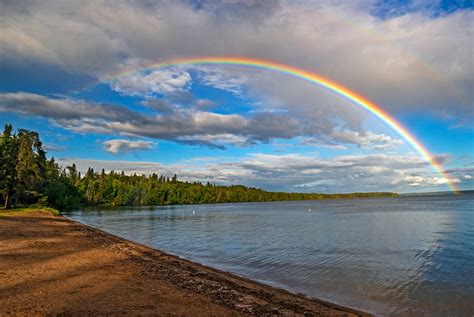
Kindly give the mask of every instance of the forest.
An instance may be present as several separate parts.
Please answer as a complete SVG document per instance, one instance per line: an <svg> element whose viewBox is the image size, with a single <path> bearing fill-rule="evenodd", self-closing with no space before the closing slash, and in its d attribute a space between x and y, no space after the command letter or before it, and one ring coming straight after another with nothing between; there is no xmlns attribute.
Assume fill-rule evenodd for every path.
<svg viewBox="0 0 474 317"><path fill-rule="evenodd" d="M283 192L272 192L240 185L223 186L207 183L179 181L176 175L166 176L154 174L148 175L127 175L123 172L108 171L102 169L99 173L90 168L82 175L75 165L63 167L58 164L53 157L48 159L38 133L24 129L19 129L15 132L11 124L6 124L0 140L0 203L6 210L14 207L37 206L51 207L61 210L73 209L89 206L128 206L151 205L190 204L244 202L255 202L355 198L399 196L395 193L385 192L332 194Z"/></svg>

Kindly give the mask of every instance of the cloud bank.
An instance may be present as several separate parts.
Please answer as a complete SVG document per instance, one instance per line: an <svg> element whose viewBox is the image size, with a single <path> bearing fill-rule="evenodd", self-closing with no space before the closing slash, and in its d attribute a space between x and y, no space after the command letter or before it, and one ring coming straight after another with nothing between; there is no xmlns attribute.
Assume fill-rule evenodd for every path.
<svg viewBox="0 0 474 317"><path fill-rule="evenodd" d="M343 155L327 159L311 155L294 154L274 155L259 153L253 153L239 160L227 159L206 158L182 161L174 164L165 164L149 162L61 159L58 161L64 165L76 162L80 170L85 170L90 166L97 170L123 170L129 174L150 174L154 173L168 175L177 174L181 180L193 181L210 182L227 185L236 184L263 187L270 190L281 191L318 192L342 192L350 188L354 191L372 191L389 190L401 192L411 191L419 187L425 190L436 189L438 185L445 184L446 180L442 179L428 170L429 164L415 155L388 155L382 154L360 155ZM462 182L459 178L451 175L450 180L454 183Z"/></svg>
<svg viewBox="0 0 474 317"><path fill-rule="evenodd" d="M57 65L69 71L93 76L97 78L119 71L121 65L130 64L130 58L143 64L175 57L221 55L239 55L274 60L311 70L336 80L371 98L393 112L410 109L429 109L445 115L456 113L472 114L474 75L472 60L472 46L465 44L473 41L473 10L460 10L444 14L432 14L428 5L419 10L400 10L396 13L375 15L382 10L375 1L342 2L338 1L316 2L274 1L200 1L198 5L191 1L147 1L143 2L115 1L76 1L68 2L49 0L50 1L2 2L0 12L0 61L21 63L26 60ZM182 87L188 81L185 74L173 75L160 71L149 74L145 83L140 85L144 78L135 78L135 82L118 82L116 88L120 90L165 91ZM202 79L219 84L221 88L236 91L239 82L221 81L218 73L209 73ZM160 79L175 76L167 85L161 86ZM282 96L288 96L293 88L290 84L288 89L282 88ZM269 84L271 78L261 84L264 91Z"/></svg>
<svg viewBox="0 0 474 317"><path fill-rule="evenodd" d="M402 140L394 139L384 134L364 133L349 131L334 130L331 126L320 126L319 121L315 121L310 117L289 112L259 112L247 115L235 114L223 114L201 110L213 104L203 99L191 102L191 107L177 107L161 100L147 100L143 105L157 111L152 114L144 114L119 105L93 103L83 100L67 98L51 98L36 94L21 92L16 93L0 93L0 112L10 112L17 113L27 116L39 116L50 120L56 125L77 133L96 133L151 138L212 147L223 148L227 145L244 146L261 142L267 143L275 139L290 139L298 137L310 138L314 143L317 134L319 142L331 145L330 141L339 144L350 144L373 149L381 149L392 148L396 145L402 144ZM105 147L110 151L120 150L115 147Z"/></svg>

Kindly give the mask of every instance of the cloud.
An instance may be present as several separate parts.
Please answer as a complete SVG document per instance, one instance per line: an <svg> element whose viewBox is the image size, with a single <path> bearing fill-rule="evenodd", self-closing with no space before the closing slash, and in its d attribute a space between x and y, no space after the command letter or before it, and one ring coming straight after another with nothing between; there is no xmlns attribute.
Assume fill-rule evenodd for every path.
<svg viewBox="0 0 474 317"><path fill-rule="evenodd" d="M132 108L63 97L53 98L25 92L0 93L0 111L47 118L53 124L78 133L100 133L127 138L150 138L222 148L230 145L246 146L261 142L298 138L304 143L344 150L351 145L370 150L393 150L403 142L390 135L364 131L365 111L320 87L281 73L255 68L227 66L172 67L142 71L119 77L111 76L172 58L196 56L227 55L245 56L281 62L326 76L375 101L391 114L429 112L447 120L472 121L474 73L472 65L472 26L474 10L459 10L444 14L435 14L425 7L421 10L414 7L391 11L370 0L313 2L303 1L154 1L135 2L116 0L112 11L109 3L89 0L67 2L47 0L22 2L14 1L1 2L0 14L0 65L23 67L24 63L57 66L74 76L79 74L108 82L116 92L141 98L142 104ZM411 156L338 156L334 160L294 155L286 156L265 156L258 154L240 160L199 167L185 165L182 170L186 177L230 183L265 184L270 188L338 191L349 188L378 189L378 184L388 184L388 188L403 188L403 184L421 184L415 188L437 188L437 176L426 172L426 162ZM247 113L235 113L225 105L192 95L190 88L199 84L226 91L240 98ZM450 177L465 181L469 171L453 171ZM143 164L138 169L175 167ZM273 177L283 180L280 185L270 181ZM297 171L294 175L285 164Z"/></svg>
<svg viewBox="0 0 474 317"><path fill-rule="evenodd" d="M40 95L24 92L16 93L0 93L0 111L7 112L14 112L24 114L22 115L37 116L58 120L58 122L75 122L75 120L86 119L99 121L107 120L120 122L129 121L138 121L142 120L141 115L126 108L119 106L112 105L91 103L86 101L67 98L61 98L55 99Z"/></svg>
<svg viewBox="0 0 474 317"><path fill-rule="evenodd" d="M353 144L359 147L370 149L380 150L393 149L398 146L404 143L402 139L395 139L385 134L377 134L370 132L364 132L364 133L353 131L334 131L332 135L334 139L342 143L346 143Z"/></svg>
<svg viewBox="0 0 474 317"><path fill-rule="evenodd" d="M162 113L170 113L180 109L184 109L207 110L212 109L216 107L216 103L212 100L199 98L195 97L191 92L187 91L174 91L173 93L169 93L164 98L149 97L142 101L142 105L146 106L150 108L158 111Z"/></svg>
<svg viewBox="0 0 474 317"><path fill-rule="evenodd" d="M226 70L220 67L191 67L198 72L198 78L199 82L205 85L226 91L231 93L238 97L243 97L245 88L245 86L249 84L250 80L245 74L245 73Z"/></svg>
<svg viewBox="0 0 474 317"><path fill-rule="evenodd" d="M103 104L68 98L54 98L23 92L16 93L0 93L0 112L14 112L29 116L38 116L51 120L56 125L78 133L116 134L127 136L143 137L167 140L191 144L198 144L222 148L227 144L243 146L262 142L266 143L276 139L290 139L301 136L307 137L316 135L327 141L335 137L331 125L319 126L319 121L314 121L309 117L290 112L258 112L245 115L237 114L223 114L201 110L202 103L206 106L210 104L207 100L199 100L190 103L189 107L178 106L169 101L149 100L143 104L159 112L148 114L138 112L119 105ZM385 148L389 142L396 143L389 137L384 135L366 134L370 140L365 144L374 144L373 148ZM347 138L334 141L341 144L354 141ZM363 136L356 134L356 142L362 142Z"/></svg>
<svg viewBox="0 0 474 317"><path fill-rule="evenodd" d="M322 140L316 137L306 137L308 138L303 138L300 142L301 145L306 146L310 146L314 147L331 149L336 150L346 150L350 148L347 145L339 144L336 142L332 142L332 143L327 140Z"/></svg>
<svg viewBox="0 0 474 317"><path fill-rule="evenodd" d="M44 150L48 152L60 152L65 150L66 149L62 146L53 144L44 144Z"/></svg>
<svg viewBox="0 0 474 317"><path fill-rule="evenodd" d="M464 181L462 182L469 182L473 180L474 178L474 162L471 161L467 163L467 167L458 168L450 169L446 170L445 172L453 177L459 179ZM468 156L464 158L467 160L470 160L471 158L472 157Z"/></svg>
<svg viewBox="0 0 474 317"><path fill-rule="evenodd" d="M416 187L424 185L438 185L447 184L448 182L456 184L461 182L461 180L457 178L451 178L445 179L447 178L433 177L427 177L409 175L405 177L404 182L409 186L416 186Z"/></svg>
<svg viewBox="0 0 474 317"><path fill-rule="evenodd" d="M191 144L202 144L213 145L213 147L224 149L228 145L233 145L242 147L248 145L252 143L247 137L226 133L221 134L214 134L216 135L208 134L204 134L184 136L178 138L178 140L184 143Z"/></svg>
<svg viewBox="0 0 474 317"><path fill-rule="evenodd" d="M304 138L301 142L302 145L322 147L339 150L346 150L348 149L347 145L354 145L360 148L371 150L393 150L404 143L404 140L394 138L385 134L377 134L369 131L363 132L334 129L329 136L317 137L310 137Z"/></svg>
<svg viewBox="0 0 474 317"><path fill-rule="evenodd" d="M124 95L141 96L147 96L159 94L168 94L187 90L191 82L191 76L188 72L171 69L161 69L159 70L154 70L147 73L134 73L119 77L118 79L112 81L110 85L112 89Z"/></svg>
<svg viewBox="0 0 474 317"><path fill-rule="evenodd" d="M57 65L69 71L101 78L121 70L121 66L131 59L139 60L142 65L175 57L221 55L238 55L275 60L316 72L329 77L371 98L392 112L429 110L431 112L472 115L472 88L474 81L471 46L472 30L473 10L450 10L448 14L433 14L431 6L415 7L383 15L374 1L353 1L345 3L338 1L318 2L266 1L262 3L245 1L201 2L183 1L135 2L115 0L113 14L107 2L87 1L64 2L52 1L3 2L0 12L0 62L22 64L25 60ZM118 83L116 88L123 91L148 94L183 88L187 79L185 72L177 78L168 78L161 72L144 74L153 85L149 85L132 75ZM238 93L242 82L213 71L203 75L203 82ZM278 91L285 104L294 105L287 97L293 95L293 78L281 81ZM271 86L272 76L268 75L252 89L265 91ZM311 94L302 97L310 105ZM159 79L164 77L166 84L162 85Z"/></svg>
<svg viewBox="0 0 474 317"><path fill-rule="evenodd" d="M259 113L249 116L244 116L236 114L221 114L190 108L182 108L170 106L165 109L161 107L160 113L148 114L143 114L118 105L101 104L66 98L59 98L55 99L31 93L19 92L17 93L0 93L0 112L14 112L29 116L39 116L51 120L54 124L75 132L82 133L117 134L129 136L153 138L193 144L201 144L216 147L222 147L226 143L243 145L244 143L267 142L275 138L292 138L303 132L298 129L298 121L287 114ZM147 103L151 106L158 106L155 104Z"/></svg>
<svg viewBox="0 0 474 317"><path fill-rule="evenodd" d="M297 154L274 155L259 153L253 153L239 159L233 158L222 158L218 160L206 158L189 158L173 164L166 164L150 162L116 161L73 159L59 159L60 164L66 165L75 162L80 170L85 170L90 166L97 170L104 168L108 170L123 170L129 174L148 174L155 173L167 175L177 174L180 179L190 181L210 182L227 185L234 184L261 187L272 190L315 192L334 192L390 190L399 192L410 191L446 190L446 180L431 172L429 164L416 156L408 155L386 155L382 154L358 155L344 155L327 158L323 158L318 156ZM460 183L460 179L450 176L451 182Z"/></svg>
<svg viewBox="0 0 474 317"><path fill-rule="evenodd" d="M167 167L159 163L153 162L145 162L141 161L137 162L130 161L116 160L99 160L89 159L67 158L60 158L56 160L62 167L70 165L74 163L76 164L79 171L84 172L90 167L91 167L97 171L104 169L107 171L115 170L113 171L123 171L127 174L133 174L135 173L140 175L142 174L149 175L153 173L159 173L167 175L174 175L171 173L167 173L165 169Z"/></svg>
<svg viewBox="0 0 474 317"><path fill-rule="evenodd" d="M103 142L105 150L111 153L116 154L133 151L148 150L153 149L154 143L150 141L133 141L122 139L114 139Z"/></svg>

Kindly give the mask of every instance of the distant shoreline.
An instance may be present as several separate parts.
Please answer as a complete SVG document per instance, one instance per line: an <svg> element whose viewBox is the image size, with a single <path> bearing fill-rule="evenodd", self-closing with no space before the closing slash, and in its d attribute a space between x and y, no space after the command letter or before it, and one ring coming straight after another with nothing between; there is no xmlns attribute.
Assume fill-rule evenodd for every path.
<svg viewBox="0 0 474 317"><path fill-rule="evenodd" d="M470 194L474 194L474 190L460 190L456 192L450 191L445 191L425 192L418 192L404 193L400 193L399 196L433 196L452 195L457 195Z"/></svg>
<svg viewBox="0 0 474 317"><path fill-rule="evenodd" d="M123 208L151 208L155 207L178 206L190 206L194 205L198 206L205 205L213 205L236 204L246 204L259 203L266 204L270 203L299 202L321 201L344 200L348 200L353 199L357 200L368 199L396 198L400 198L406 194L390 193L390 195L382 196L384 195L369 197L353 197L331 198L310 199L292 200L280 200L258 201L247 201L225 202L212 202L198 203L194 202L190 203L179 203L167 204L145 205L94 205L82 206L80 209L86 210L100 208L108 209Z"/></svg>
<svg viewBox="0 0 474 317"><path fill-rule="evenodd" d="M112 235L65 218L41 211L16 212L12 211L0 217L0 259L0 285L0 310L4 313L21 314L25 313L48 314L151 314L238 316L242 315L323 316L372 316L367 313L315 299L311 299L225 272L198 264Z"/></svg>

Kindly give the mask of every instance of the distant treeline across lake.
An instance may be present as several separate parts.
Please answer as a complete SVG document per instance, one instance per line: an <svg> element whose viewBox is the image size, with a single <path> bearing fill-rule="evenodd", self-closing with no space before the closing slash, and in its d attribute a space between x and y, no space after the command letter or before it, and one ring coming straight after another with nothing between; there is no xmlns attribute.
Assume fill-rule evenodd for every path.
<svg viewBox="0 0 474 317"><path fill-rule="evenodd" d="M71 209L83 206L123 206L189 204L245 202L284 201L353 198L382 197L399 196L395 193L385 192L336 194L272 192L240 185L225 186L208 183L178 181L176 175L169 177L155 174L147 175L127 175L123 172L105 171L98 172L89 167L84 176L78 171L75 164L63 168L58 165L53 158L48 159L38 133L24 129L20 129L15 133L11 125L7 124L4 129L0 142L0 203L5 207L35 205L48 206L60 209Z"/></svg>

